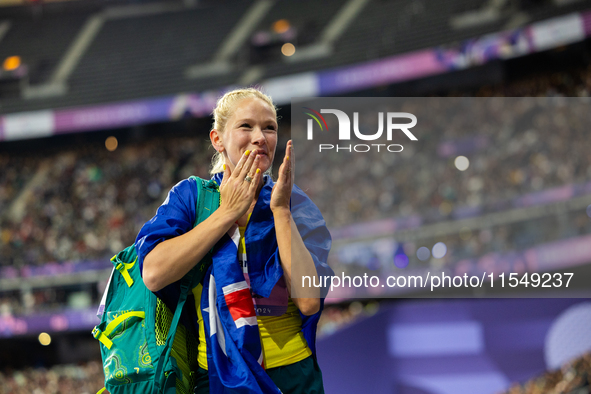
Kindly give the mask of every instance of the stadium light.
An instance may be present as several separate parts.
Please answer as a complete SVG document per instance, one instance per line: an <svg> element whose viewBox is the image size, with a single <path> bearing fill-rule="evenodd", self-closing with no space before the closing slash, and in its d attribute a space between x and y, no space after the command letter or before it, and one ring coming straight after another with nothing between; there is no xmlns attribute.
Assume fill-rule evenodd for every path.
<svg viewBox="0 0 591 394"><path fill-rule="evenodd" d="M21 64L21 58L18 56L11 56L6 58L3 64L3 67L5 71L11 71L17 69Z"/></svg>
<svg viewBox="0 0 591 394"><path fill-rule="evenodd" d="M422 246L424 247L420 247L417 251L417 258L422 261L425 261L429 259L430 255L430 250L426 247Z"/></svg>
<svg viewBox="0 0 591 394"><path fill-rule="evenodd" d="M106 146L107 150L112 151L116 150L118 146L118 140L113 136L109 136L105 141L105 148Z"/></svg>
<svg viewBox="0 0 591 394"><path fill-rule="evenodd" d="M288 20L284 19L280 19L273 23L272 28L275 33L279 34L284 33L290 29L290 24Z"/></svg>
<svg viewBox="0 0 591 394"><path fill-rule="evenodd" d="M445 244L442 242L438 242L433 246L432 250L432 254L434 258L441 258L445 256L447 252L447 248Z"/></svg>
<svg viewBox="0 0 591 394"><path fill-rule="evenodd" d="M50 345L52 340L50 335L47 333L43 332L39 334L38 339L41 345L46 346Z"/></svg>
<svg viewBox="0 0 591 394"><path fill-rule="evenodd" d="M282 54L288 57L292 56L295 52L295 47L293 44L289 43L285 43L282 47L281 50Z"/></svg>
<svg viewBox="0 0 591 394"><path fill-rule="evenodd" d="M465 171L469 166L469 160L467 157L463 156L459 156L455 159L454 163L457 169L461 171Z"/></svg>

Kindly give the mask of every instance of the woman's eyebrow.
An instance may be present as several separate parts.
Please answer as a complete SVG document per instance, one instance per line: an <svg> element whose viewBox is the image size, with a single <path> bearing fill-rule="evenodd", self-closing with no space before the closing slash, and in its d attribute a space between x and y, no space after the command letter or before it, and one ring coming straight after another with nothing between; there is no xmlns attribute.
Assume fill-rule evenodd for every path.
<svg viewBox="0 0 591 394"><path fill-rule="evenodd" d="M236 120L237 125L238 124L243 123L253 123L257 122L253 119L247 118L243 118L245 119L240 119ZM270 118L268 119L263 121L262 123L269 123L274 124L276 125L277 123L275 119Z"/></svg>

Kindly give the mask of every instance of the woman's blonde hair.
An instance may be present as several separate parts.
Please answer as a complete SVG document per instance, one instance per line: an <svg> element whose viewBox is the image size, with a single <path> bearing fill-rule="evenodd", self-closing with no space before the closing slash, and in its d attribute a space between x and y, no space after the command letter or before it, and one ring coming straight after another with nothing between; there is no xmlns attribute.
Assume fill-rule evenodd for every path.
<svg viewBox="0 0 591 394"><path fill-rule="evenodd" d="M219 134L223 135L228 120L231 116L238 102L244 99L251 98L258 98L266 102L272 109L276 118L277 114L277 110L270 96L255 88L241 88L226 93L218 100L215 108L212 113L214 120L212 128L218 131ZM221 152L216 151L212 159L210 174L218 173L223 171L224 157Z"/></svg>

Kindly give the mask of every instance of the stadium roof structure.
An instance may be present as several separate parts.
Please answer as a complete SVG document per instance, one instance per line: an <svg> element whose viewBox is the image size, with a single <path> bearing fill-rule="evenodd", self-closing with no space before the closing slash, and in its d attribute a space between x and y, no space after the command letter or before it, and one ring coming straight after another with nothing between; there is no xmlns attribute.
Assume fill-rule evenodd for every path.
<svg viewBox="0 0 591 394"><path fill-rule="evenodd" d="M530 9L513 9L506 1L488 2L423 0L406 3L372 0L283 1L261 0L228 0L219 5L193 5L189 2L148 3L102 7L60 7L58 13L50 8L35 17L25 12L12 12L0 20L0 60L18 53L29 68L29 78L18 97L0 98L0 141L177 119L188 113L194 116L207 116L220 92L233 86L257 84L264 87L279 104L287 104L292 96L331 96L467 68L493 60L511 58L583 40L591 33L591 14L584 11L588 3L579 1L543 3ZM251 43L256 32L268 31L271 24L281 18L288 18L302 42L291 57L278 56L254 65L249 58Z"/></svg>

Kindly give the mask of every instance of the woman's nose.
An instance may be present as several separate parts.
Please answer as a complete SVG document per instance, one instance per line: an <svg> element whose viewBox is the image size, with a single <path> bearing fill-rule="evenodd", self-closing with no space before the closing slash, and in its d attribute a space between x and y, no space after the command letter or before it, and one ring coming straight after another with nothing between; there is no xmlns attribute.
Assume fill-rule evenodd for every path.
<svg viewBox="0 0 591 394"><path fill-rule="evenodd" d="M266 141L265 136L261 128L257 126L257 127L254 128L252 133L251 138L253 144L261 145L262 144Z"/></svg>

